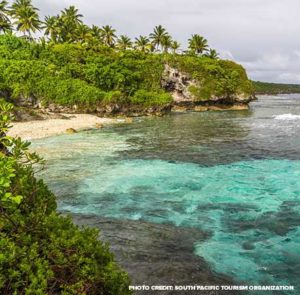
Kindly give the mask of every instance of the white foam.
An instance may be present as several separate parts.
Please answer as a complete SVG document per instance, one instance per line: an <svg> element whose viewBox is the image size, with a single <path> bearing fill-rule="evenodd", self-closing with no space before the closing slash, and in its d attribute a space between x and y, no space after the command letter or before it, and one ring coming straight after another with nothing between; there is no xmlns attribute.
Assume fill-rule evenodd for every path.
<svg viewBox="0 0 300 295"><path fill-rule="evenodd" d="M272 117L277 120L298 120L300 119L300 115L296 115L290 113L286 114L283 114Z"/></svg>

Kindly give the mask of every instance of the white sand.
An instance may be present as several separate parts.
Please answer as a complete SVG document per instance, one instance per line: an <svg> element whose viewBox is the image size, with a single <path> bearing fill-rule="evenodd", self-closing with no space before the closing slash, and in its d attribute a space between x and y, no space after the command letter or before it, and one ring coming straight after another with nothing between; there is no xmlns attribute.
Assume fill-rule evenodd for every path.
<svg viewBox="0 0 300 295"><path fill-rule="evenodd" d="M24 140L28 140L41 138L48 137L61 134L65 134L67 129L72 128L77 131L92 128L96 128L96 124L101 124L101 125L117 123L126 122L126 119L120 119L100 118L94 115L86 114L76 114L72 115L66 114L61 114L69 119L50 119L33 121L23 122L14 122L11 129L9 130L8 135L11 136L16 137L16 136L20 137Z"/></svg>

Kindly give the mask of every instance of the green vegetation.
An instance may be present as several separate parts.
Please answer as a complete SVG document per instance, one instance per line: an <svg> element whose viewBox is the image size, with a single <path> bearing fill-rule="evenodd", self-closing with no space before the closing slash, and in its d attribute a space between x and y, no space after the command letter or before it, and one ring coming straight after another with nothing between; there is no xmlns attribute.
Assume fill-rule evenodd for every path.
<svg viewBox="0 0 300 295"><path fill-rule="evenodd" d="M120 52L104 47L96 52L92 50L86 50L79 44L54 44L47 46L29 42L13 36L0 36L0 93L8 99L31 98L42 100L44 104L50 103L71 106L75 104L82 108L96 109L100 105L111 101L111 97L115 98L114 102L131 103L137 90L143 90L153 94L147 104L157 103L156 94L161 94L160 78L164 68L161 55L147 55L139 51L130 51ZM170 95L168 102L172 101Z"/></svg>
<svg viewBox="0 0 300 295"><path fill-rule="evenodd" d="M78 110L92 112L109 104L136 106L143 108L159 107L167 105L172 102L172 96L162 86L162 79L166 65L177 68L198 82L189 89L198 100L208 100L214 97L229 99L235 95L252 95L252 86L244 69L233 62L219 59L216 51L209 48L207 40L200 35L194 34L189 40L189 48L184 51L180 49L180 44L161 26L156 26L150 36L140 36L132 40L126 35L118 36L116 30L109 25L88 27L83 21L83 17L73 5L65 9L55 16L48 16L42 21L39 17L39 9L33 6L32 0L15 0L9 8L8 1L2 0L0 5L0 95L7 101L17 104L21 101L26 101L32 104L55 105L74 107ZM4 101L0 105L0 294L88 294L121 295L131 294L128 290L129 281L127 275L116 265L107 245L98 240L98 232L91 229L80 229L72 224L71 220L56 213L55 197L43 182L35 178L34 171L41 163L40 157L28 151L29 143L6 136L10 120L11 105ZM38 30L43 36L37 40L35 37Z"/></svg>
<svg viewBox="0 0 300 295"><path fill-rule="evenodd" d="M128 290L129 281L127 275L115 264L113 256L109 251L108 245L98 240L98 232L93 229L87 229L79 230L77 226L73 225L70 219L57 214L55 197L48 189L42 180L37 180L34 176L34 167L42 162L38 155L28 152L29 143L20 140L5 136L10 122L11 105L3 102L0 105L0 294L89 294L122 295L131 294Z"/></svg>
<svg viewBox="0 0 300 295"><path fill-rule="evenodd" d="M193 35L192 35L191 39L188 40L189 44L189 47L191 51L195 54L200 55L204 53L204 52L208 50L208 44L206 39L201 36L197 34Z"/></svg>
<svg viewBox="0 0 300 295"><path fill-rule="evenodd" d="M172 97L160 86L165 64L177 65L188 74L198 81L201 86L191 90L201 100L210 98L214 96L228 97L233 94L251 93L251 86L242 67L232 62L220 60L216 51L209 48L207 40L200 35L194 34L189 40L188 50L184 51L180 50L180 44L172 38L165 28L160 25L155 27L152 33L148 36L140 36L134 40L125 35L118 36L116 30L108 25L100 27L94 25L90 27L84 24L83 17L73 5L65 9L55 16L47 16L44 21L39 19L38 10L30 0L15 0L10 8L5 0L0 3L0 38L0 95L12 102L28 100L45 105L52 104L74 107L78 110L93 112L109 103L128 105L136 104L143 107L160 106L172 102ZM38 40L33 39L36 31L42 31L45 35ZM14 36L14 29L22 37Z"/></svg>
<svg viewBox="0 0 300 295"><path fill-rule="evenodd" d="M294 84L286 84L270 83L264 82L252 81L255 91L256 94L283 94L296 93L300 93L300 85Z"/></svg>
<svg viewBox="0 0 300 295"><path fill-rule="evenodd" d="M167 62L173 67L190 74L192 78L199 82L199 86L190 86L189 91L197 98L202 101L208 100L214 97L229 99L234 95L242 95L251 96L253 92L252 83L248 80L247 75L243 67L231 61L225 60L216 60L204 56L200 58L196 56L170 56Z"/></svg>

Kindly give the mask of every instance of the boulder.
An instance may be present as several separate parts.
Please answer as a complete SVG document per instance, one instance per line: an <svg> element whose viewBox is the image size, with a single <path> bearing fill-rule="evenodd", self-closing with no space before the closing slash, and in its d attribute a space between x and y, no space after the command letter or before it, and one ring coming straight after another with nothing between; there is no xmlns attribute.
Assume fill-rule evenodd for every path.
<svg viewBox="0 0 300 295"><path fill-rule="evenodd" d="M248 110L249 108L250 107L246 104L234 104L232 105L213 105L208 107L209 110L212 111L226 111L230 110L234 111L239 110L237 111L244 110Z"/></svg>
<svg viewBox="0 0 300 295"><path fill-rule="evenodd" d="M196 105L194 108L194 111L199 112L204 112L209 110L209 107L207 106Z"/></svg>
<svg viewBox="0 0 300 295"><path fill-rule="evenodd" d="M179 112L180 113L185 112L189 109L187 107L178 105L174 105L172 109L173 112Z"/></svg>
<svg viewBox="0 0 300 295"><path fill-rule="evenodd" d="M104 127L101 123L96 123L95 126L97 129L100 129Z"/></svg>
<svg viewBox="0 0 300 295"><path fill-rule="evenodd" d="M73 128L69 128L67 129L66 130L67 135L68 134L73 134L78 132Z"/></svg>

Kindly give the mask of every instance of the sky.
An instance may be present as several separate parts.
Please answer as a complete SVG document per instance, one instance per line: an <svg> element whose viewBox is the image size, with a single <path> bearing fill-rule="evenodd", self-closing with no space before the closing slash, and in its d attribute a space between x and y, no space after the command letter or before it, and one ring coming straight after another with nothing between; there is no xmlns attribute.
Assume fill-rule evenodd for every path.
<svg viewBox="0 0 300 295"><path fill-rule="evenodd" d="M190 36L196 33L206 37L211 47L216 49L223 58L232 59L242 64L247 70L249 77L254 80L288 83L300 83L300 0L157 0L43 0L33 0L34 4L40 9L41 16L57 14L62 9L74 4L84 16L84 21L90 25L94 24L100 26L108 24L113 26L119 34L126 34L132 37L149 34L155 25L161 24L167 29L169 33L185 47Z"/></svg>

